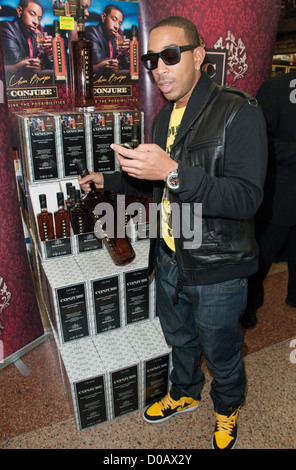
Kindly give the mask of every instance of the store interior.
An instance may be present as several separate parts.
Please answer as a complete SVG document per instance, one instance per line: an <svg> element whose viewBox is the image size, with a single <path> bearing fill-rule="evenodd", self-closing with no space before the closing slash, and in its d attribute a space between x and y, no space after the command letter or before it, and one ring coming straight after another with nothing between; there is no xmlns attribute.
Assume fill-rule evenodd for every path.
<svg viewBox="0 0 296 470"><path fill-rule="evenodd" d="M210 396L211 375L203 362L203 368L206 379L199 407L193 412L180 414L162 423L150 424L142 420L143 408L106 421L82 430L77 428L77 420L64 378L56 337L53 333L51 320L37 288L36 295L40 316L45 334L34 342L34 346L22 348L21 354L13 353L13 358L0 365L0 449L163 449L209 449L215 424L215 417ZM244 338L242 351L248 384L245 404L240 413L237 449L296 449L296 310L285 303L288 277L287 262L284 251L275 261L264 283L265 299L263 306L258 310L258 322L255 328L247 330L241 327ZM296 68L296 3L283 1L270 76ZM0 360L1 356L1 332L0 328ZM36 288L36 277L33 281Z"/></svg>
<svg viewBox="0 0 296 470"><path fill-rule="evenodd" d="M0 396L1 421L5 426L1 425L0 449L189 449L209 449L215 423L211 400L209 394L211 378L208 372L199 408L191 413L184 413L158 424L151 424L144 421L140 410L94 427L78 432L69 402L66 397L56 356L55 341L50 338L21 358L30 372L27 376L22 375L13 364L1 371ZM239 433L236 449L295 449L296 443L295 421L296 399L295 395L296 379L295 339L296 325L295 309L285 304L287 276L286 262L279 262L274 265L265 282L266 302L258 312L258 324L254 330L243 330L244 336L243 354L248 382L248 391L245 404L240 414Z"/></svg>

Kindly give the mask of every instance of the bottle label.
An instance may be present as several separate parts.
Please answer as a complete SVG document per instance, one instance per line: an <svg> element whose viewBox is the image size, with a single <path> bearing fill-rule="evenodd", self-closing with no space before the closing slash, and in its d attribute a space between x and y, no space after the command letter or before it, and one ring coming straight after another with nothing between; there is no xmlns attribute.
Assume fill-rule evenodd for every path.
<svg viewBox="0 0 296 470"><path fill-rule="evenodd" d="M83 49L82 54L82 73L84 76L83 84L84 88L84 96L88 97L91 96L92 92L91 87L91 71L90 62L91 60L90 55L90 51L87 49Z"/></svg>
<svg viewBox="0 0 296 470"><path fill-rule="evenodd" d="M68 236L67 231L67 223L65 219L62 219L62 224L61 222L62 230L62 237L65 238Z"/></svg>
<svg viewBox="0 0 296 470"><path fill-rule="evenodd" d="M62 54L62 50L60 41L57 41L56 45L57 57L57 63L56 65L58 74L59 73L63 73L63 67Z"/></svg>
<svg viewBox="0 0 296 470"><path fill-rule="evenodd" d="M47 223L48 222L44 221L43 220L42 225L43 230L44 238L46 241L49 240L48 232L48 228Z"/></svg>

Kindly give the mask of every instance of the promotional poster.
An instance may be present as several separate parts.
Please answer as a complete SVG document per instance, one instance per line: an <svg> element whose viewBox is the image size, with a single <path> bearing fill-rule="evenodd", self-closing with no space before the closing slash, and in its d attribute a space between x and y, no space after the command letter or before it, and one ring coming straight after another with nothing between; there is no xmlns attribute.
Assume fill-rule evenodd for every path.
<svg viewBox="0 0 296 470"><path fill-rule="evenodd" d="M7 137L8 133L7 104L6 99L0 102L0 137L1 141L0 154L0 368L5 359L42 336L44 331L36 298L32 276L29 263L20 213L12 153ZM4 69L0 66L0 84L4 79ZM2 55L0 47L0 65Z"/></svg>
<svg viewBox="0 0 296 470"><path fill-rule="evenodd" d="M72 41L77 41L78 35L76 17L76 1L84 11L84 34L86 39L92 43L94 82L94 104L96 108L103 109L125 108L132 109L137 108L139 70L138 21L138 4L121 1L108 2L103 0L90 0L86 2L81 0L41 0L37 3L20 0L1 0L0 23L4 61L7 97L10 110L16 112L30 112L38 110L51 110L60 111L73 109L72 56Z"/></svg>

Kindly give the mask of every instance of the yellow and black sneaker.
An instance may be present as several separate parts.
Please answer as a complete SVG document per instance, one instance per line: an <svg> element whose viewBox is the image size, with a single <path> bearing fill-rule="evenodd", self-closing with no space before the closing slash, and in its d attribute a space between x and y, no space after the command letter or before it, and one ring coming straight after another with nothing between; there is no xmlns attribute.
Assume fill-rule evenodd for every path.
<svg viewBox="0 0 296 470"><path fill-rule="evenodd" d="M174 400L169 392L164 398L148 407L144 413L143 416L146 421L150 423L156 423L161 422L168 419L174 415L184 412L191 411L195 410L199 405L199 401L191 397L181 397L177 400Z"/></svg>
<svg viewBox="0 0 296 470"><path fill-rule="evenodd" d="M223 415L215 412L216 418L216 423L215 430L212 441L212 449L234 449L237 439L237 424L240 407L238 407L232 413L228 415Z"/></svg>

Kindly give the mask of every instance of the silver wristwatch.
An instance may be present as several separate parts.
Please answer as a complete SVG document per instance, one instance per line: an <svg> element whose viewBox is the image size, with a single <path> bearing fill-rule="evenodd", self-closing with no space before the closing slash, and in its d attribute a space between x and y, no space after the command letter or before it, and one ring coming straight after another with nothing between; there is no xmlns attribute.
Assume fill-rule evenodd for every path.
<svg viewBox="0 0 296 470"><path fill-rule="evenodd" d="M179 180L178 169L174 170L167 175L165 180L167 185L170 189L175 190L179 188Z"/></svg>

